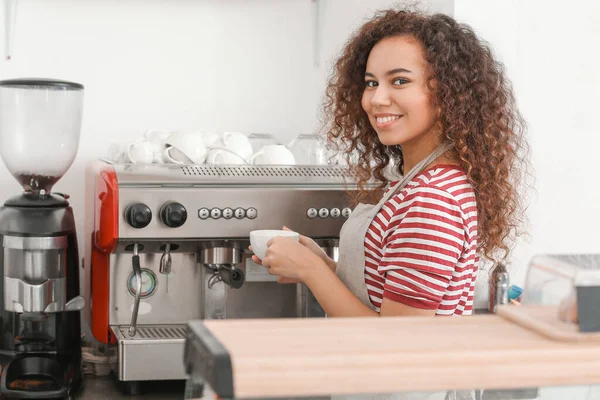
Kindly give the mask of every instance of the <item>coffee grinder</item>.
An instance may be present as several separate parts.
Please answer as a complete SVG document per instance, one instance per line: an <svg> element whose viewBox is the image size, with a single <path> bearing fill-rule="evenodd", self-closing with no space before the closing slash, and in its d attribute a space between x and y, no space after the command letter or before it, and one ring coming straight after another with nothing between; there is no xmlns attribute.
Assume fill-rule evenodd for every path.
<svg viewBox="0 0 600 400"><path fill-rule="evenodd" d="M85 299L79 295L78 255L75 220L65 194L51 193L52 187L70 167L77 153L82 117L84 87L77 83L40 79L13 79L0 81L0 154L5 165L22 186L25 192L8 199L0 209L0 344L0 398L40 399L69 398L81 385L83 376L81 354L80 312L85 306Z"/></svg>

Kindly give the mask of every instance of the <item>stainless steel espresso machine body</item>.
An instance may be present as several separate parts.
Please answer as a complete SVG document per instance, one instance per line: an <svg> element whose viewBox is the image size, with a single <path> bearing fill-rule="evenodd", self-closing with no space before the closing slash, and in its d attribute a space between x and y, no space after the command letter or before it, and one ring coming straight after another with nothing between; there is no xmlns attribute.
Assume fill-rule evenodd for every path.
<svg viewBox="0 0 600 400"><path fill-rule="evenodd" d="M326 166L257 166L247 165L225 166L201 165L118 165L99 160L89 164L86 175L86 245L84 266L85 292L91 303L87 319L97 340L118 346L118 363L114 369L119 380L130 382L169 379L184 379L183 356L185 323L195 319L238 318L318 317L325 315L305 286L300 284L279 284L260 266L253 263L249 249L249 231L260 229L280 229L284 225L316 240L333 258L337 258L337 248L340 228L349 215L347 185L343 168Z"/></svg>

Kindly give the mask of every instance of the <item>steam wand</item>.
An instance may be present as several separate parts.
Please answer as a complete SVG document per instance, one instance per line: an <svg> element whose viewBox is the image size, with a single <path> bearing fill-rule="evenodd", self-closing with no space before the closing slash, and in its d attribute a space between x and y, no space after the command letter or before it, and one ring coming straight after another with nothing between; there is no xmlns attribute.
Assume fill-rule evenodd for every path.
<svg viewBox="0 0 600 400"><path fill-rule="evenodd" d="M131 323L128 332L131 337L136 336L136 329L139 306L141 297L142 287L141 269L140 265L139 256L139 249L138 244L134 244L133 249L132 265L133 269L136 279L136 286L135 297L132 315Z"/></svg>

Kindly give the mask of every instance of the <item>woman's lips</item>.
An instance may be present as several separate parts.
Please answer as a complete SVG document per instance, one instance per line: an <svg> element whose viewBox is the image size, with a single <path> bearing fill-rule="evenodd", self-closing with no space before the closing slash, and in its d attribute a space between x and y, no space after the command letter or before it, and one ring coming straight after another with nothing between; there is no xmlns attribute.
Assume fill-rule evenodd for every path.
<svg viewBox="0 0 600 400"><path fill-rule="evenodd" d="M404 116L402 115L391 115L387 116L383 116L375 117L376 127L379 128L386 128L392 125Z"/></svg>

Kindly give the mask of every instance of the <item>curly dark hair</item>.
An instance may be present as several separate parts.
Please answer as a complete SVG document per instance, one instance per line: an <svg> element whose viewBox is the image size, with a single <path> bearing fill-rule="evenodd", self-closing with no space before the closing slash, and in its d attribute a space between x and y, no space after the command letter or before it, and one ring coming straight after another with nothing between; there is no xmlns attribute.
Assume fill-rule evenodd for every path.
<svg viewBox="0 0 600 400"><path fill-rule="evenodd" d="M418 11L402 9L380 11L350 38L336 63L326 91L325 104L325 127L329 143L342 149L350 166L350 172L358 183L358 190L353 202L372 202L387 184L386 169L392 159L399 173L403 172L403 155L400 146L386 146L379 142L378 137L361 105L361 99L365 88L364 75L370 51L382 39L395 36L415 37L422 45L431 73L427 81L435 105L440 111L441 136L454 144L450 151L452 156L460 162L476 194L478 214L478 252L490 261L505 260L525 218L518 190L529 171L529 148L525 139L525 123L516 105L510 81L506 78L503 65L496 60L488 44L479 39L471 28L444 14L429 15ZM358 162L351 160L351 154L358 155ZM372 181L377 185L373 191Z"/></svg>

